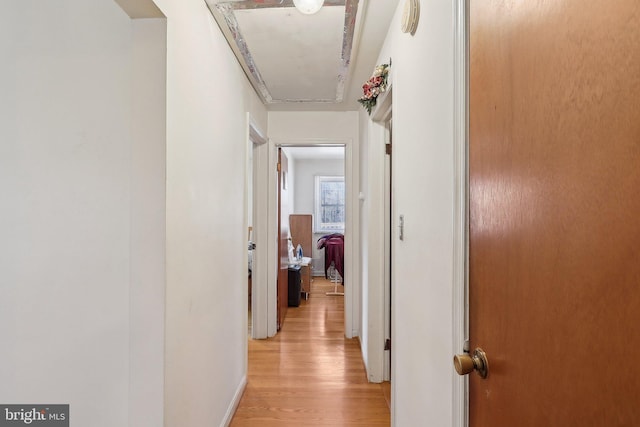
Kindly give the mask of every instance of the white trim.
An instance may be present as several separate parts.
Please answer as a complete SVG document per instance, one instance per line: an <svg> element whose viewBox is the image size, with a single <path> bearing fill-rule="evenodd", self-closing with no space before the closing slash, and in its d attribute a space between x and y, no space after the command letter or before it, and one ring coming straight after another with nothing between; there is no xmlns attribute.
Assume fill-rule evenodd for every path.
<svg viewBox="0 0 640 427"><path fill-rule="evenodd" d="M384 331L384 340L391 339L391 305L392 301L391 296L392 251L391 250L393 230L391 228L393 202L392 197L392 156L384 155L384 207L383 211L384 215L384 258L383 262L384 266L384 301L383 305L384 309L383 325ZM383 367L383 381L391 381L391 349L384 350ZM385 120L385 144L392 144L391 108L389 110L388 115Z"/></svg>
<svg viewBox="0 0 640 427"><path fill-rule="evenodd" d="M256 179L267 174L268 156L267 139L257 123L253 119L250 113L247 113L248 142L247 149L253 151L253 163L249 162L249 155L247 151L247 168L253 168L253 240L257 247L254 252L252 282L252 339L263 339L268 337L268 282L265 274L260 273L268 270L267 257L268 228L269 224L266 216L257 214L268 210L269 203L268 196L268 182L263 179ZM248 224L248 219L244 222ZM246 172L245 176L250 175Z"/></svg>
<svg viewBox="0 0 640 427"><path fill-rule="evenodd" d="M392 83L389 83L387 89L378 96L377 100L376 105L373 110L371 116L372 121L377 122L384 122L388 121L391 116L392 104ZM391 79L389 76L389 82Z"/></svg>
<svg viewBox="0 0 640 427"><path fill-rule="evenodd" d="M452 321L453 331L453 342L452 355L462 353L464 343L468 338L468 306L467 302L468 288L468 276L467 272L468 264L468 216L467 212L468 202L468 85L468 53L467 0L455 0L454 5L454 95L454 109L453 113L454 123L454 217L453 268L453 317ZM453 384L452 409L452 427L468 427L468 379L457 375L452 367L451 372Z"/></svg>
<svg viewBox="0 0 640 427"><path fill-rule="evenodd" d="M131 19L144 19L165 18L165 16L162 12L152 0L114 0Z"/></svg>
<svg viewBox="0 0 640 427"><path fill-rule="evenodd" d="M277 298L278 258L278 207L278 178L277 167L278 157L276 144L270 139L267 145L268 150L267 155L268 159L266 172L268 179L264 180L268 187L268 203L267 218L268 222L267 261L267 310L268 328L267 333L269 338L275 336L277 332Z"/></svg>
<svg viewBox="0 0 640 427"><path fill-rule="evenodd" d="M367 287L368 300L362 302L367 305L368 319L367 358L367 375L370 382L380 383L383 379L384 365L384 352L385 310L384 306L385 266L385 188L384 171L385 155L384 151L385 133L385 123L369 122L368 183L367 199L368 203L368 226L367 230L368 240L368 259L364 262L368 270L368 283L362 285Z"/></svg>
<svg viewBox="0 0 640 427"><path fill-rule="evenodd" d="M359 299L355 289L359 286L359 273L357 261L359 257L359 203L357 185L359 174L357 146L351 138L314 138L312 139L287 139L269 140L269 200L270 204L269 211L269 252L268 256L269 270L269 296L268 303L272 310L269 314L269 337L276 334L277 316L275 310L277 306L277 268L278 264L277 247L277 156L277 147L332 146L345 146L346 219L345 224L345 264L344 268L345 274L344 280L345 284L344 295L345 318L344 322L346 338L352 338L359 335L356 319L359 314Z"/></svg>
<svg viewBox="0 0 640 427"><path fill-rule="evenodd" d="M345 180L346 188L345 239L345 279L344 301L345 309L345 337L350 339L359 335L360 301L361 288L360 269L360 219L359 182L359 154L357 141L349 139L345 146Z"/></svg>
<svg viewBox="0 0 640 427"><path fill-rule="evenodd" d="M261 129L259 125L254 120L250 113L247 113L249 124L250 139L256 144L260 145L266 143L267 139L264 133Z"/></svg>
<svg viewBox="0 0 640 427"><path fill-rule="evenodd" d="M386 157L384 146L386 142L386 123L391 116L392 106L392 89L390 84L388 88L379 98L376 106L372 113L369 123L369 150L368 154L369 164L368 180L369 186L368 191L368 259L366 263L368 270L368 283L362 285L367 287L368 300L362 303L367 304L368 315L367 362L366 366L368 381L378 383L383 381L385 368L385 353L384 349L385 331L388 320L385 315L385 259L388 255L385 246L385 234L389 227L385 220L385 178L384 174Z"/></svg>
<svg viewBox="0 0 640 427"><path fill-rule="evenodd" d="M242 377L241 381L227 410L220 426L223 427L227 427L229 426L238 407L245 389L247 383L247 379L246 375Z"/></svg>

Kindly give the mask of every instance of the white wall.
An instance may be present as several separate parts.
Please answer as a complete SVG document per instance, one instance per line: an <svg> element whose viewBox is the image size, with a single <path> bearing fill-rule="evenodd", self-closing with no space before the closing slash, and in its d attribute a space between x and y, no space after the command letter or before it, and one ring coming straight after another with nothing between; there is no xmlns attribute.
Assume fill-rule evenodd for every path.
<svg viewBox="0 0 640 427"><path fill-rule="evenodd" d="M164 354L166 224L166 19L135 19L131 21L132 28L133 92L131 117L132 121L131 178L131 247L130 320L129 348L130 354L129 425L137 427L152 427L162 425L164 400ZM145 3L151 0L143 0L137 3Z"/></svg>
<svg viewBox="0 0 640 427"><path fill-rule="evenodd" d="M7 403L69 403L73 425L110 426L152 426L162 422L162 398L164 263L164 95L163 22L151 21L141 26L135 25L117 4L110 0L64 0L53 3L27 0L15 0L4 5L0 20L0 94L0 190L3 206L0 227L0 334L3 340L0 349L0 401ZM129 407L153 412L142 422L131 423ZM140 73L147 74L143 85L138 86ZM145 341L135 339L145 328ZM148 50L139 56L142 45Z"/></svg>
<svg viewBox="0 0 640 427"><path fill-rule="evenodd" d="M283 148L283 152L287 159L287 187L287 206L290 212L290 213L294 213L294 207L296 194L297 182L297 168L296 163L294 158L286 148Z"/></svg>
<svg viewBox="0 0 640 427"><path fill-rule="evenodd" d="M295 162L296 173L295 178L295 196L294 213L301 214L310 214L314 215L315 201L315 176L344 176L344 159L297 159ZM324 249L318 250L316 243L319 238L327 233L312 233L312 248L305 248L305 256L309 256L313 258L313 274L317 276L324 276Z"/></svg>
<svg viewBox="0 0 640 427"><path fill-rule="evenodd" d="M454 187L453 129L453 30L454 14L452 2L421 0L420 22L414 37L400 32L400 20L403 4L399 5L377 63L385 63L392 57L393 107L393 189L395 214L393 232L393 359L392 373L394 426L433 425L452 425L452 386L454 374L451 361L455 346L452 337L452 282ZM404 242L397 238L398 215L405 215ZM381 172L369 169L370 177Z"/></svg>
<svg viewBox="0 0 640 427"><path fill-rule="evenodd" d="M165 426L191 426L220 425L232 415L233 405L239 398L246 378L247 332L247 272L245 174L247 154L247 111L263 131L267 131L266 112L257 98L203 0L157 0L156 3L167 17L167 76L167 273L165 401Z"/></svg>
<svg viewBox="0 0 640 427"><path fill-rule="evenodd" d="M295 162L297 173L295 179L296 186L295 195L295 203L294 207L295 213L302 214L314 214L315 200L314 191L315 193L315 176L344 176L344 159L320 159L296 159Z"/></svg>
<svg viewBox="0 0 640 427"><path fill-rule="evenodd" d="M254 94L203 1L157 1L170 18L166 44L164 22L132 21L112 0L66 0L54 6L31 1L14 1L1 16L2 93L0 179L5 210L2 220L0 325L2 329L0 401L7 402L70 402L73 424L97 426L162 426L165 398L164 425L172 426L222 425L229 417L244 385L246 370L246 202L244 196L247 123L246 111L266 130L266 112ZM165 173L165 134L167 156L167 279L166 344L164 339ZM168 63L166 84L164 67Z"/></svg>

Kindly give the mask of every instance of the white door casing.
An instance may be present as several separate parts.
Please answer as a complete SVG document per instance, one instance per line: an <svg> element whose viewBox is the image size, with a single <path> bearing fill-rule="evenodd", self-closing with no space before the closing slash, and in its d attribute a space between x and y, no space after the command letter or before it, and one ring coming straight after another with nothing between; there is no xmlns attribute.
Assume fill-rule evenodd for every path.
<svg viewBox="0 0 640 427"><path fill-rule="evenodd" d="M269 140L268 147L269 151L268 184L269 197L268 222L268 241L272 243L268 245L268 302L268 337L274 336L277 331L277 318L276 314L277 298L277 246L276 226L277 212L277 184L276 180L277 154L277 147L288 147L338 146L342 145L345 149L345 177L346 199L345 248L344 247L345 260L344 295L345 317L344 321L346 338L352 338L358 335L357 320L359 301L358 268L359 250L358 246L359 236L359 206L358 193L356 185L359 172L357 161L357 148L352 139L346 138L315 138L290 140L286 139Z"/></svg>
<svg viewBox="0 0 640 427"><path fill-rule="evenodd" d="M468 64L468 0L454 0L454 49L453 62L454 79L453 108L454 179L453 266L453 314L452 325L454 354L462 354L465 341L469 338L468 327L468 162L468 95L469 91ZM452 427L468 427L468 379L460 377L454 372L452 363L453 394L452 399L453 417Z"/></svg>
<svg viewBox="0 0 640 427"><path fill-rule="evenodd" d="M267 217L264 213L268 211L269 202L268 198L269 194L267 180L258 178L266 175L268 166L267 158L268 152L267 138L248 112L247 114L248 132L247 141L247 170L252 167L253 173L244 175L253 177L253 192L246 197L253 197L253 240L257 247L253 254L252 269L252 299L251 303L252 315L252 338L257 339L267 338L268 334L267 275L263 273L268 271L267 256L268 228L269 224ZM249 161L249 150L253 150L253 162Z"/></svg>
<svg viewBox="0 0 640 427"><path fill-rule="evenodd" d="M390 243L387 239L387 235L391 236L390 221L386 213L388 192L387 184L388 178L385 174L387 158L385 147L388 136L387 124L392 115L392 102L393 94L391 83L386 92L379 97L377 105L372 115L369 130L369 176L368 201L369 206L368 247L368 259L366 263L368 270L368 297L366 301L368 312L369 335L367 341L367 374L370 382L382 382L385 378L385 369L391 376L390 367L386 366L387 359L384 352L385 330L389 322L390 314L386 296L389 292L390 282L387 277L393 261L389 259L388 247Z"/></svg>

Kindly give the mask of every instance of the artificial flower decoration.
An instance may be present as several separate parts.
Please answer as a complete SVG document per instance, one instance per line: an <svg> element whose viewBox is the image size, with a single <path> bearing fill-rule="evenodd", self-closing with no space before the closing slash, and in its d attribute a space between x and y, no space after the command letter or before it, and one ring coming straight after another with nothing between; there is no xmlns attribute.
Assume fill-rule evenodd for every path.
<svg viewBox="0 0 640 427"><path fill-rule="evenodd" d="M373 75L367 80L363 86L363 96L357 100L358 102L363 105L369 114L370 115L373 108L376 104L378 96L386 90L387 86L387 81L391 60L388 64L383 64L376 66Z"/></svg>

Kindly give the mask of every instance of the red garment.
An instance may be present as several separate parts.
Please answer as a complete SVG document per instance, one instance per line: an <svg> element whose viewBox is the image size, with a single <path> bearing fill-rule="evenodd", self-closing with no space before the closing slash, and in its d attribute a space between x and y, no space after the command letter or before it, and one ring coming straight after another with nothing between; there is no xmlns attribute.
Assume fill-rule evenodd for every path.
<svg viewBox="0 0 640 427"><path fill-rule="evenodd" d="M317 243L317 248L320 249L325 248L325 278L329 279L328 274L329 268L333 262L336 269L344 281L344 271L343 267L344 263L344 235L338 233L326 235L320 238Z"/></svg>

